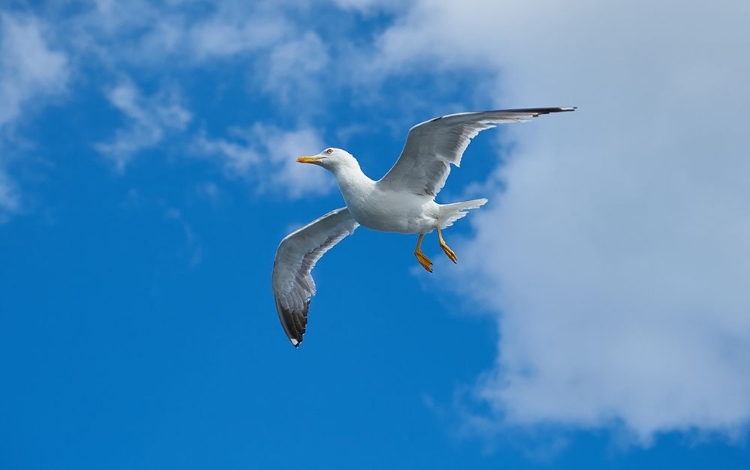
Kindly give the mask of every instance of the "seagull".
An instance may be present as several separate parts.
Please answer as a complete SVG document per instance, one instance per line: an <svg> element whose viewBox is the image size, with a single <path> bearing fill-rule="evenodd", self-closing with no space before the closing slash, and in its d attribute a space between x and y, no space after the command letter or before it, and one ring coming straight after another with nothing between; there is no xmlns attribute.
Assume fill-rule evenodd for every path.
<svg viewBox="0 0 750 470"><path fill-rule="evenodd" d="M306 329L310 298L317 292L311 272L317 261L330 249L361 225L372 230L418 235L414 254L421 267L432 273L432 261L421 251L424 235L437 230L439 246L452 262L457 263L457 256L444 240L442 231L467 214L466 211L480 207L488 201L483 198L449 204L438 204L434 199L446 182L452 164L458 167L464 152L471 140L480 132L504 123L523 122L545 114L574 111L576 107L533 108L460 113L441 116L418 124L411 128L400 156L392 168L379 181L374 181L363 173L357 160L347 151L336 148L327 148L317 155L298 157L297 162L318 165L333 173L347 206L332 211L285 237L277 249L272 272L272 288L281 325L294 347L301 345Z"/></svg>

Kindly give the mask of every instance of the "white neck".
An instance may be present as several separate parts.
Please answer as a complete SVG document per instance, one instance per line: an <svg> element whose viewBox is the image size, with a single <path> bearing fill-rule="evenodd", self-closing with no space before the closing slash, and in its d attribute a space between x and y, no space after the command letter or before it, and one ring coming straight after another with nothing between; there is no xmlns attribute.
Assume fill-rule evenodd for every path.
<svg viewBox="0 0 750 470"><path fill-rule="evenodd" d="M338 185L347 205L351 207L357 205L370 194L375 188L375 182L365 175L361 170L358 164L338 167L331 170L336 177Z"/></svg>

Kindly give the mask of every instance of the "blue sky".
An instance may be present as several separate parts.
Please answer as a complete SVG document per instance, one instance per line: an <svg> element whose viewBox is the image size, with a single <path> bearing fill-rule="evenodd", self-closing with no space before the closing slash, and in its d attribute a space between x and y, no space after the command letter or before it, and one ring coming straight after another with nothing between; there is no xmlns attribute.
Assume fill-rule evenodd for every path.
<svg viewBox="0 0 750 470"><path fill-rule="evenodd" d="M750 225L747 213L750 144L746 141L748 8L739 0L686 7L682 2L503 1L223 1L180 0L119 2L103 1L4 2L0 8L0 386L0 468L579 468L750 468L746 426L750 417ZM437 263L431 276L412 257L415 237L359 230L323 257L314 272L319 291L312 304L305 343L295 351L278 324L269 277L276 247L287 232L343 204L329 173L293 160L332 145L350 150L374 179L392 166L410 125L444 113L479 109L573 105L578 111L488 131L475 139L439 197L440 203L487 196L491 202L444 233L460 260L450 264L429 235L423 248Z"/></svg>

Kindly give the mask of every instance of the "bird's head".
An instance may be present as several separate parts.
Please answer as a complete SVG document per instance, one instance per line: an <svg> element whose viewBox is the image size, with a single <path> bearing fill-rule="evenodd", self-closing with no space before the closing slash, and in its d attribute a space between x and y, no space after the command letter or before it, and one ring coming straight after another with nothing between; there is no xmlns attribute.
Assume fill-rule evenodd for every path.
<svg viewBox="0 0 750 470"><path fill-rule="evenodd" d="M298 158L297 161L301 163L310 163L315 164L334 172L340 168L351 167L359 168L359 165L357 161L351 154L344 150L336 148L328 148L314 156L303 156Z"/></svg>

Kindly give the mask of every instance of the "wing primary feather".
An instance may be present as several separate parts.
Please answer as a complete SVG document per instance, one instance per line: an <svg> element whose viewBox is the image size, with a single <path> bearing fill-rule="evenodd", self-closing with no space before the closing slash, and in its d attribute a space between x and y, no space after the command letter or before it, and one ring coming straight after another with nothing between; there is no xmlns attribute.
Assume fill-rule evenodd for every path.
<svg viewBox="0 0 750 470"><path fill-rule="evenodd" d="M470 141L480 132L503 123L522 122L545 114L574 111L576 107L549 107L545 108L526 108L450 114L434 118L411 127L400 157L389 171L377 184L384 188L397 191L406 190L419 195L435 197L444 185L450 172L450 165L460 166L461 158Z"/></svg>
<svg viewBox="0 0 750 470"><path fill-rule="evenodd" d="M275 257L272 278L272 286L278 315L283 329L295 348L301 344L307 326L310 298L315 294L316 288L311 272L317 262L323 254L356 229L358 225L346 207L333 211L285 237L280 244Z"/></svg>

